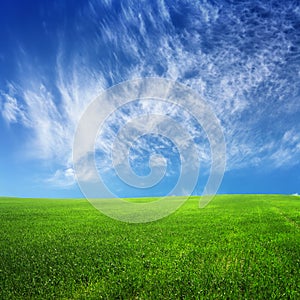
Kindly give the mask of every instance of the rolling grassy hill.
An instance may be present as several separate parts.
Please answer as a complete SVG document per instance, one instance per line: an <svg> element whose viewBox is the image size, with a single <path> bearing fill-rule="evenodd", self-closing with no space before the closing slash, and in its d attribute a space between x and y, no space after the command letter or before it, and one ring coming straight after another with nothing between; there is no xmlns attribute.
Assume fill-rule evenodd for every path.
<svg viewBox="0 0 300 300"><path fill-rule="evenodd" d="M198 199L192 197L177 211L168 217L155 222L143 224L128 224L110 219L92 207L88 201L81 199L34 199L0 198L0 299L300 299L300 197L276 195L218 195L205 209L198 209Z"/></svg>

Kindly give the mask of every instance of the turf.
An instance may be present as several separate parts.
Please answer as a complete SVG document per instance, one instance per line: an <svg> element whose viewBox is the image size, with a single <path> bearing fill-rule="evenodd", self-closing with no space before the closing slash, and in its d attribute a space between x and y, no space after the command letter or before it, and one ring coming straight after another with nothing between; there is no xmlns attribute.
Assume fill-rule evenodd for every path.
<svg viewBox="0 0 300 300"><path fill-rule="evenodd" d="M79 199L65 200L0 198L0 299L7 299L300 299L300 197L275 195L218 195L205 209L198 209L198 202L196 198L191 198L175 213L161 220L145 224L128 224L113 220L98 212L85 200Z"/></svg>

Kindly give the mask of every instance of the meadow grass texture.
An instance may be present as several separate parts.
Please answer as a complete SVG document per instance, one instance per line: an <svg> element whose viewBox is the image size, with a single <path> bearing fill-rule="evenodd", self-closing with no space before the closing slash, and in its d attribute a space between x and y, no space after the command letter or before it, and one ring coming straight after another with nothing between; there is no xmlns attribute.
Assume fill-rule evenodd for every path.
<svg viewBox="0 0 300 300"><path fill-rule="evenodd" d="M192 197L178 210L170 216L155 222L143 224L128 224L111 219L100 213L85 199L34 199L0 198L0 299L7 299L300 299L300 197L277 195L218 195L205 209L198 209L198 197Z"/></svg>

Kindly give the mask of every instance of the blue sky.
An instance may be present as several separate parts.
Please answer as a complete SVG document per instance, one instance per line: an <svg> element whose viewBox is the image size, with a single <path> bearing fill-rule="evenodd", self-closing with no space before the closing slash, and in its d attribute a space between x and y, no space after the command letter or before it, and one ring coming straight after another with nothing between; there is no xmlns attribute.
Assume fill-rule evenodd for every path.
<svg viewBox="0 0 300 300"><path fill-rule="evenodd" d="M295 1L192 1L11 1L2 0L0 6L0 187L0 195L31 197L82 197L74 176L72 150L74 135L79 120L89 103L104 90L123 81L144 77L163 77L189 86L209 104L221 122L227 147L227 166L219 193L300 193L300 5ZM165 195L176 182L180 166L177 150L173 143L165 137L149 135L139 139L129 153L129 164L138 175L148 175L150 153L160 154L165 157L167 164L166 177L154 189L139 191L121 183L111 168L110 153L117 129L133 117L143 116L151 112L168 111L168 115L181 122L193 136L196 149L191 155L200 156L201 172L195 193L199 193L203 188L209 168L209 144L199 126L195 124L190 114L177 107L167 107L155 101L150 105L142 105L138 100L109 117L103 132L98 136L96 144L96 158L98 170L103 179L118 196ZM162 161L160 157L154 163L160 168Z"/></svg>

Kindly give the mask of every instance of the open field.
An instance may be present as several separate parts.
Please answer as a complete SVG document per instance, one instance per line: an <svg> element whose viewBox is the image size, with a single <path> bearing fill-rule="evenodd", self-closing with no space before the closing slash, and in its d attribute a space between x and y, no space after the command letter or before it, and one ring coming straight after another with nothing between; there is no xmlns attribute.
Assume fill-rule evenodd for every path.
<svg viewBox="0 0 300 300"><path fill-rule="evenodd" d="M166 218L152 223L142 224L127 224L113 220L99 213L85 200L63 200L0 198L0 299L300 299L300 197L273 195L218 195L205 209L198 209L198 200L192 197L175 213Z"/></svg>

